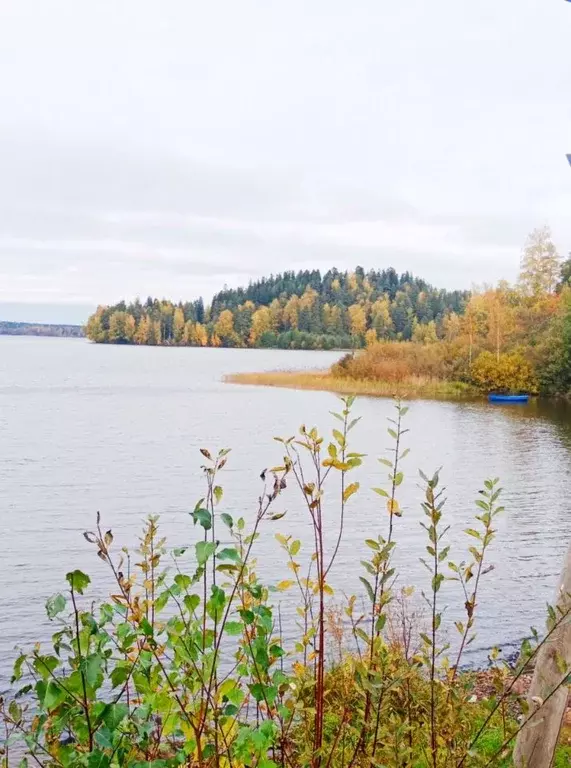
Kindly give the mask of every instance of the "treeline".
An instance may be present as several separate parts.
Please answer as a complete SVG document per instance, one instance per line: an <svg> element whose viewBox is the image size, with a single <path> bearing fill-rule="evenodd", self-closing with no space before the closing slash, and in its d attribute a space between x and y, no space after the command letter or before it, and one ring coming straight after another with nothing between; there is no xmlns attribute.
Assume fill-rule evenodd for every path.
<svg viewBox="0 0 571 768"><path fill-rule="evenodd" d="M81 337L85 334L82 326L76 325L48 324L40 324L17 322L0 321L0 335L15 335L62 337Z"/></svg>
<svg viewBox="0 0 571 768"><path fill-rule="evenodd" d="M466 304L463 314L449 313L441 321L415 324L410 343L374 343L361 355L347 357L334 367L333 374L354 379L400 383L410 381L415 377L467 383L485 391L538 392L549 394L568 394L571 390L571 257L563 263L546 227L535 231L530 235L523 250L519 280L514 286L502 281L495 287L475 289Z"/></svg>
<svg viewBox="0 0 571 768"><path fill-rule="evenodd" d="M450 323L463 313L470 294L464 291L448 291L437 289L408 273L400 275L393 269L366 272L359 266L352 273L332 269L322 276L318 270L285 273L252 283L246 288L220 291L207 308L202 300L176 304L170 301L148 298L145 302L121 303L110 307L99 307L86 324L87 337L98 343L129 343L151 345L254 347L307 349L361 348L378 340L408 340L428 337L443 338Z"/></svg>

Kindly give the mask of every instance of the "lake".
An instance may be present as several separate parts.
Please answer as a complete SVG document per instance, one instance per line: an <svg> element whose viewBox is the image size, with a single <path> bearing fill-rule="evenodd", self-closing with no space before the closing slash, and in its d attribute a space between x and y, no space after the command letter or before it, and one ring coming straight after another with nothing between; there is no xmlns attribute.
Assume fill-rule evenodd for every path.
<svg viewBox="0 0 571 768"><path fill-rule="evenodd" d="M109 586L108 574L81 532L93 527L97 510L120 544L134 545L143 518L157 513L170 544L177 547L197 538L188 513L203 492L199 448L233 448L224 477L225 497L221 509L252 521L261 487L260 471L280 461L280 446L271 438L292 435L302 422L329 431L334 426L329 411L337 407L336 397L328 393L252 387L223 383L224 373L326 367L339 357L339 353L96 346L84 340L0 337L0 625L0 690L6 688L15 647L49 637L53 628L44 616L44 600L64 587L65 572L79 567L94 579L90 595L104 595ZM496 644L509 651L533 626L543 627L545 603L552 599L571 532L571 413L567 405L490 406L485 402L449 402L413 401L405 422L410 431L404 442L412 449L403 466L406 475L400 498L405 513L397 523L397 563L401 584L428 585L420 560L426 544L421 526L419 467L428 473L441 466L448 499L445 511L450 526L451 557L461 561L470 542L464 532L476 510L473 502L486 477L501 477L506 509L498 523L498 536L489 557L496 569L484 579L474 659L485 658L486 649ZM393 409L391 400L360 398L354 412L363 418L351 434L353 448L368 455L357 477L363 490L350 501L343 543L331 582L344 592L360 591L361 559L367 552L364 539L386 529L386 506L369 488L382 484L386 471L376 460L390 445L385 424ZM278 511L288 511L282 520L266 524L256 550L261 570L272 583L285 577L285 562L273 535L277 532L308 538L308 517L293 489L286 490ZM447 621L460 617L458 584L449 583L442 597L449 606ZM335 539L337 508L328 509L328 541ZM285 595L283 611L291 635L292 607Z"/></svg>

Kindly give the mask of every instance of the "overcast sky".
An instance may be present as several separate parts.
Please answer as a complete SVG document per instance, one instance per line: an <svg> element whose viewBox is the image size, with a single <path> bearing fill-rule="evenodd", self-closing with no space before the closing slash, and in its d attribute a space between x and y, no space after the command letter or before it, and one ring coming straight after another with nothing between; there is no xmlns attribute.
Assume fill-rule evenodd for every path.
<svg viewBox="0 0 571 768"><path fill-rule="evenodd" d="M0 319L82 320L92 305L152 294L186 300L284 269L351 267L408 269L443 287L470 287L471 283L515 278L522 244L529 229L549 223L561 254L571 251L571 171L564 158L571 149L571 4L562 0L48 0L0 0Z"/></svg>

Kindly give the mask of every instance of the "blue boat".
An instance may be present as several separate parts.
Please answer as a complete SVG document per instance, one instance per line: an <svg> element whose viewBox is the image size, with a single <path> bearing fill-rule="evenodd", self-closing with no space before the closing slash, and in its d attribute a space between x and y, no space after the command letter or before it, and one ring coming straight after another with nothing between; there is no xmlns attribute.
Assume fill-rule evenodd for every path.
<svg viewBox="0 0 571 768"><path fill-rule="evenodd" d="M500 394L492 394L494 393L488 395L489 402L494 403L527 403L529 400L529 395L525 394L518 395Z"/></svg>

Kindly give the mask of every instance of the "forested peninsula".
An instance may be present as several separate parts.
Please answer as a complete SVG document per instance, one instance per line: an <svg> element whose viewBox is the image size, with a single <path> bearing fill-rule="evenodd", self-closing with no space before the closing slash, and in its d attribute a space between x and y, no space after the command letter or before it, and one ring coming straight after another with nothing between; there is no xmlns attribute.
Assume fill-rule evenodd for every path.
<svg viewBox="0 0 571 768"><path fill-rule="evenodd" d="M98 343L179 346L367 350L347 357L328 374L339 382L329 387L322 381L297 380L298 386L351 390L350 380L370 382L393 390L397 386L430 390L445 381L457 390L468 389L564 394L571 390L571 258L563 262L547 227L532 231L523 247L519 280L514 286L505 282L468 291L439 289L407 272L399 275L395 269L342 271L331 269L323 275L317 270L284 273L253 282L245 288L225 289L216 294L208 307L202 299L184 303L152 298L98 308L86 324L86 337ZM291 376L272 381L269 373L248 380L255 383L296 384Z"/></svg>

